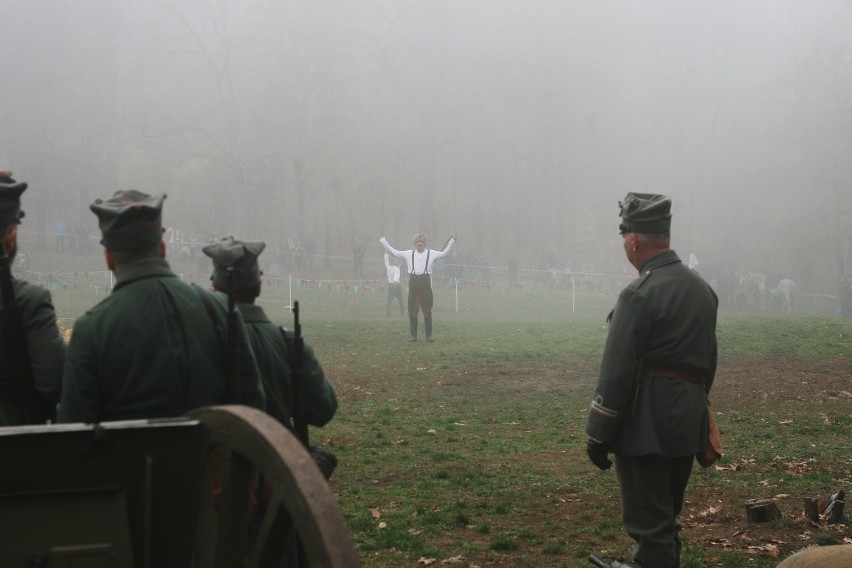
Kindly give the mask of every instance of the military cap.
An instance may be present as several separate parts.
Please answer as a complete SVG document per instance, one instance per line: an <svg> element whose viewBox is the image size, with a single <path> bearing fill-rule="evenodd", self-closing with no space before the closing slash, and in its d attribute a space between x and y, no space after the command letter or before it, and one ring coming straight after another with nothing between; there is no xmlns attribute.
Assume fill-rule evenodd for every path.
<svg viewBox="0 0 852 568"><path fill-rule="evenodd" d="M89 207L97 215L102 236L101 243L107 249L117 251L135 250L159 242L163 234L161 210L166 194L149 195L136 190L119 190L106 201L98 199Z"/></svg>
<svg viewBox="0 0 852 568"><path fill-rule="evenodd" d="M623 201L619 202L621 222L619 227L622 234L630 232L644 234L666 233L670 231L671 215L670 211L671 200L668 196L656 194L628 193Z"/></svg>
<svg viewBox="0 0 852 568"><path fill-rule="evenodd" d="M425 246L426 242L426 238L425 234L421 233L418 233L413 237L412 241L415 246L417 242L423 242Z"/></svg>
<svg viewBox="0 0 852 568"><path fill-rule="evenodd" d="M262 273L259 269L257 258L265 248L266 244L262 242L242 241L229 236L213 242L202 248L203 252L213 260L214 270L211 279L219 290L230 292L230 287L228 283L228 270L233 269L233 281L235 291L242 291L251 290L259 283Z"/></svg>
<svg viewBox="0 0 852 568"><path fill-rule="evenodd" d="M15 181L12 177L12 172L3 170L0 174L0 227L7 227L11 225L20 223L20 219L24 217L24 213L20 208L20 196L28 187L27 183Z"/></svg>

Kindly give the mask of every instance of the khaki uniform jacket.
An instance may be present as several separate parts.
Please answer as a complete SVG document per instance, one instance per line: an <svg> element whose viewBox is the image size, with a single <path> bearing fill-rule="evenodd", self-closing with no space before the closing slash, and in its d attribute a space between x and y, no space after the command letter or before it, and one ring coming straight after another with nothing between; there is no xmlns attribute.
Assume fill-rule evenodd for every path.
<svg viewBox="0 0 852 568"><path fill-rule="evenodd" d="M621 292L613 312L604 350L598 381L586 426L586 434L599 441L611 443L616 454L635 456L650 454L671 457L692 455L703 450L707 435L707 395L714 381L717 360L716 323L718 300L710 286L695 272L683 265L674 251L667 251L648 260L640 269L640 276ZM672 369L687 375L704 378L704 385L639 370Z"/></svg>
<svg viewBox="0 0 852 568"><path fill-rule="evenodd" d="M18 280L13 281L16 302L20 310L30 358L32 374L37 391L47 404L55 405L59 399L66 345L57 326L56 315L49 290ZM14 386L16 379L7 367L0 365L0 388L4 389ZM0 357L5 360L6 341L0 325ZM16 417L1 414L0 423L9 425L18 423Z"/></svg>
<svg viewBox="0 0 852 568"><path fill-rule="evenodd" d="M164 259L150 259L131 263L121 268L113 292L76 321L66 357L59 413L59 422L88 422L179 416L196 407L233 402L227 387L226 296L188 285L173 273ZM257 366L243 327L239 324L240 346L239 374L242 404L264 410L265 402ZM215 326L198 292L210 294L217 322ZM224 333L216 333L217 324Z"/></svg>

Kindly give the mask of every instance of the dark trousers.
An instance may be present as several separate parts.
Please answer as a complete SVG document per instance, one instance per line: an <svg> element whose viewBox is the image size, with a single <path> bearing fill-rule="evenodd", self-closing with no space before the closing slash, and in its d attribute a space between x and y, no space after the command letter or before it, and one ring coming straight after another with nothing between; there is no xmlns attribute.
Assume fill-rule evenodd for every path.
<svg viewBox="0 0 852 568"><path fill-rule="evenodd" d="M691 474L694 456L666 458L656 455L634 456L630 457L618 455L616 459L616 469L621 489L621 500L624 530L634 539L633 560L644 568L676 568L680 566L681 541L678 534L682 526L678 520L683 504L685 490Z"/></svg>
<svg viewBox="0 0 852 568"><path fill-rule="evenodd" d="M388 283L388 293L386 309L386 313L390 316L390 309L394 299L398 301L401 316L404 311L403 305L401 285L397 283Z"/></svg>
<svg viewBox="0 0 852 568"><path fill-rule="evenodd" d="M431 318L433 303L433 294L431 284L431 275L425 274L423 275L411 275L409 283L408 306L409 316L413 318L418 316L419 311L422 309L425 318Z"/></svg>

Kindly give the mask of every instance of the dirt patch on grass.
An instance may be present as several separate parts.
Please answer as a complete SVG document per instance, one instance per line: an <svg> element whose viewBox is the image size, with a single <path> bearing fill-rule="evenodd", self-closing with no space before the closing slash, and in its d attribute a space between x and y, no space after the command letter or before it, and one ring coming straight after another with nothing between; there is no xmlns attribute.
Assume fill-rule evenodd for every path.
<svg viewBox="0 0 852 568"><path fill-rule="evenodd" d="M770 401L773 408L783 407L786 402L795 401L822 402L844 397L852 401L852 358L827 358L773 355L760 357L750 356L725 356L720 363L713 392L711 397L718 411L723 407L740 410L754 408L757 401Z"/></svg>
<svg viewBox="0 0 852 568"><path fill-rule="evenodd" d="M682 520L691 542L709 550L738 550L757 557L770 558L785 556L791 552L808 546L852 542L852 531L848 525L828 525L823 519L814 523L802 515L804 495L790 494L781 486L770 491L782 515L779 520L761 523L747 523L745 502L768 492L765 487L755 487L754 491L731 490L730 486L719 487L711 482L704 486L691 488L687 496L690 504L686 506ZM736 412L756 414L767 411L776 412L797 407L802 403L812 404L848 400L852 408L852 359L773 355L769 356L724 356L720 363L711 397L717 412ZM846 430L846 444L837 446L835 455L823 457L839 466L839 470L823 471L826 478L839 479L842 487L835 487L825 492L843 489L848 493L851 488L849 426L837 425ZM780 461L763 464L763 468L791 477L814 474L824 467L819 461ZM744 466L724 462L718 466L722 472ZM827 500L830 495L807 495Z"/></svg>
<svg viewBox="0 0 852 568"><path fill-rule="evenodd" d="M782 558L806 546L852 542L852 526L810 521L802 516L803 495L785 492L784 487L768 487L760 481L772 472L791 478L795 476L817 476L824 479L825 495L812 495L827 499L831 491L852 489L848 421L839 420L838 428L845 429L845 441L828 465L800 460L753 464L721 463L718 471L695 474L681 518L688 547L701 549L707 566L725 564L721 557L728 551L753 559L749 565L759 567L774 566ZM394 392L410 389L413 397L440 388L443 396L504 396L549 394L587 400L591 395L600 360L593 358L574 358L556 363L550 361L540 365L527 361L459 370L428 368L419 376L400 376L399 363L375 366L368 375L349 376L344 368L331 371L340 400L357 400L390 390ZM765 412L782 413L799 408L813 409L820 403L852 400L852 358L834 358L738 355L721 357L711 398L717 412L752 416ZM559 544L539 545L538 557L529 543L517 552L507 549L495 550L464 565L556 566L567 557L576 558L576 565L587 565L578 551L593 551L606 539L614 550L629 551L629 538L619 531L617 495L611 495L614 506L603 512L584 495L584 483L596 483L584 477L576 487L563 486L551 494L529 496L536 506L522 514L524 527L541 527L554 525L564 528L564 549ZM487 549L494 544L496 534L514 523L508 516L503 527L499 516L492 518L489 533L478 532L474 526L430 536L430 543L447 550L458 550L463 542ZM584 449L571 447L567 454L515 455L511 459L539 464L553 479L577 479L577 464L585 460ZM744 504L748 499L774 497L783 517L767 523L748 523ZM606 535L587 533L587 528L604 525ZM451 465L445 466L448 475L455 475ZM846 486L828 487L838 481ZM399 382L389 384L388 376ZM588 478L599 472L589 470Z"/></svg>

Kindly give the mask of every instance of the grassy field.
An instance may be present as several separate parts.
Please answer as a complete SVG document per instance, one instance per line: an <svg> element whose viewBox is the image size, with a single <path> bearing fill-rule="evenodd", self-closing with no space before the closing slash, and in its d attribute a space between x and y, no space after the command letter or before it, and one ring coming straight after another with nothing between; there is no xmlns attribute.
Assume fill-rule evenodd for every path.
<svg viewBox="0 0 852 568"><path fill-rule="evenodd" d="M290 324L290 300L300 301L302 330L316 351L341 401L337 416L326 428L312 431L312 439L332 448L341 461L331 483L353 534L364 566L586 566L589 552L612 558L628 555L631 543L622 531L615 473L597 471L586 458L583 428L606 332L604 321L615 300L615 293L554 291L518 292L469 287L436 289L435 343L408 343L408 319L385 314L380 272L376 282L345 283L330 277L297 282L293 288L286 278L269 274L262 303L276 322ZM810 545L852 542L852 527L809 522L801 517L802 499L852 490L852 319L810 316L776 317L722 310L719 321L720 365L712 397L726 446L724 461L715 468L694 470L683 518L686 547L683 566L770 567L794 550ZM67 264L47 253L30 268L50 286L64 326L104 295L109 281L98 252ZM745 522L746 499L774 499L784 515L777 521L757 524ZM207 285L204 266L174 264L186 279Z"/></svg>

